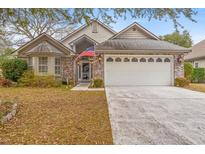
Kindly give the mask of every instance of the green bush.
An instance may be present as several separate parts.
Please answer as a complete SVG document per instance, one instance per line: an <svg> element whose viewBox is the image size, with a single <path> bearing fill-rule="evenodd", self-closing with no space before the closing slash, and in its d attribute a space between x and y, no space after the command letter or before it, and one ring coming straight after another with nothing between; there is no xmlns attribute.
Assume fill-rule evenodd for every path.
<svg viewBox="0 0 205 154"><path fill-rule="evenodd" d="M10 80L0 77L0 87L9 87L13 84L12 83Z"/></svg>
<svg viewBox="0 0 205 154"><path fill-rule="evenodd" d="M192 78L193 68L192 64L188 62L187 62L185 63L184 64L184 72L185 78L191 81Z"/></svg>
<svg viewBox="0 0 205 154"><path fill-rule="evenodd" d="M196 83L203 82L204 82L205 78L205 68L195 68L193 69L192 78L192 82L198 82Z"/></svg>
<svg viewBox="0 0 205 154"><path fill-rule="evenodd" d="M101 79L96 79L92 80L90 87L93 88L103 88L104 86L103 80Z"/></svg>
<svg viewBox="0 0 205 154"><path fill-rule="evenodd" d="M75 81L73 80L69 80L68 84L70 87L74 87L75 85Z"/></svg>
<svg viewBox="0 0 205 154"><path fill-rule="evenodd" d="M39 87L43 88L56 87L60 87L62 85L61 82L62 81L56 80L54 76L35 76L33 72L31 71L26 71L18 81L18 85L20 86L33 87Z"/></svg>
<svg viewBox="0 0 205 154"><path fill-rule="evenodd" d="M1 64L10 57L12 53L12 52L15 50L11 48L7 48L0 51L0 67L1 69Z"/></svg>
<svg viewBox="0 0 205 154"><path fill-rule="evenodd" d="M5 78L11 80L15 82L19 79L20 79L20 78L25 70L27 70L27 64L25 60L17 59L18 58L14 59L8 59L4 60L1 64L2 73Z"/></svg>
<svg viewBox="0 0 205 154"><path fill-rule="evenodd" d="M2 67L3 62L4 64L4 61L8 60L6 59L0 58L0 70Z"/></svg>
<svg viewBox="0 0 205 154"><path fill-rule="evenodd" d="M175 86L180 87L184 87L189 85L190 81L188 79L181 77L179 77L175 79Z"/></svg>

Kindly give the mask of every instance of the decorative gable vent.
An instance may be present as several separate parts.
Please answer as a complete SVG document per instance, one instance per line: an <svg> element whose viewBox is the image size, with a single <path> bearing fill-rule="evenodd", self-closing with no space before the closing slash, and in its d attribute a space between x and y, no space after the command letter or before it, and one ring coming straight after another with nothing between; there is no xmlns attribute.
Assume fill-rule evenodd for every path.
<svg viewBox="0 0 205 154"><path fill-rule="evenodd" d="M138 29L135 27L134 26L132 30L135 31Z"/></svg>
<svg viewBox="0 0 205 154"><path fill-rule="evenodd" d="M93 22L92 25L92 33L98 33L98 26L97 22Z"/></svg>

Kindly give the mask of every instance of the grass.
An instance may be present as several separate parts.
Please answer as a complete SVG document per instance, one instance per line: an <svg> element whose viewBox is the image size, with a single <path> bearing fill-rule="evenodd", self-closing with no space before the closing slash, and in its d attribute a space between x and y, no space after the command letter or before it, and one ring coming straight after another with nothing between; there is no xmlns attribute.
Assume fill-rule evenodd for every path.
<svg viewBox="0 0 205 154"><path fill-rule="evenodd" d="M194 91L205 92L205 84L199 83L192 83L187 87L186 88Z"/></svg>
<svg viewBox="0 0 205 154"><path fill-rule="evenodd" d="M0 127L0 144L112 144L112 137L110 124L108 114L106 99L104 92L84 92L70 91L66 89L58 88L0 88L0 99L17 99L19 107L17 114L11 121Z"/></svg>

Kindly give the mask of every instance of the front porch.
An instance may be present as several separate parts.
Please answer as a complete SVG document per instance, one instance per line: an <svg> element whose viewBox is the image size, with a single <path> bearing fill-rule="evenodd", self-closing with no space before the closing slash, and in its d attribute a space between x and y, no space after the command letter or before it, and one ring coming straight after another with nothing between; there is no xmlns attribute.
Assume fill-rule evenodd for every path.
<svg viewBox="0 0 205 154"><path fill-rule="evenodd" d="M77 54L77 58L76 56L74 63L75 77L75 81L77 84L82 83L90 83L93 78L95 75L94 70L95 72L95 64L94 64L98 58L94 51L94 46L98 44L98 42L97 42L88 36L86 35L82 35L82 36L75 40L70 43L70 45L75 53Z"/></svg>
<svg viewBox="0 0 205 154"><path fill-rule="evenodd" d="M77 83L90 83L91 79L92 81L93 75L93 71L92 62L90 62L89 58L82 58L84 59L79 59L77 63Z"/></svg>
<svg viewBox="0 0 205 154"><path fill-rule="evenodd" d="M101 55L96 55L94 51L84 51L77 57L75 61L76 65L75 69L76 79L76 83L84 83L92 81L94 79L102 79L103 81L103 56Z"/></svg>

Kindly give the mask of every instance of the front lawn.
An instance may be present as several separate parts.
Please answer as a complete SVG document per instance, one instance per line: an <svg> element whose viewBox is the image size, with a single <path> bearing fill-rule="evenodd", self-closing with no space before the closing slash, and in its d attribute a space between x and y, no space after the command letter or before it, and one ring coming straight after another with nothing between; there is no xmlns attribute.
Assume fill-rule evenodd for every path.
<svg viewBox="0 0 205 154"><path fill-rule="evenodd" d="M199 83L201 84L196 83L192 83L187 87L186 88L194 91L205 92L205 84Z"/></svg>
<svg viewBox="0 0 205 154"><path fill-rule="evenodd" d="M70 91L66 89L58 88L0 88L0 99L17 99L19 103L18 106L17 115L10 121L3 126L0 126L0 144L112 144L112 137L110 124L108 114L106 99L104 92L84 92Z"/></svg>

